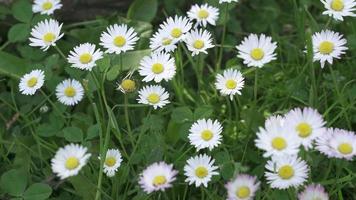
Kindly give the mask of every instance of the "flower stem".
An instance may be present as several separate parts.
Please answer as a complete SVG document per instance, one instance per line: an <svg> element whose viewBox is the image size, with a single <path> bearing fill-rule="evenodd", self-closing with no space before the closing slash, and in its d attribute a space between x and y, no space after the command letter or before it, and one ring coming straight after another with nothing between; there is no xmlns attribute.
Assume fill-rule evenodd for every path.
<svg viewBox="0 0 356 200"><path fill-rule="evenodd" d="M219 50L218 59L216 66L216 71L219 71L221 67L222 55L223 55L224 47L226 32L227 17L228 13L228 3L225 3L224 14L225 14L224 17L224 21L222 37L221 41L221 45Z"/></svg>
<svg viewBox="0 0 356 200"><path fill-rule="evenodd" d="M64 60L67 60L66 56L64 54L61 50L56 44L55 46L54 46L57 51L61 56Z"/></svg>

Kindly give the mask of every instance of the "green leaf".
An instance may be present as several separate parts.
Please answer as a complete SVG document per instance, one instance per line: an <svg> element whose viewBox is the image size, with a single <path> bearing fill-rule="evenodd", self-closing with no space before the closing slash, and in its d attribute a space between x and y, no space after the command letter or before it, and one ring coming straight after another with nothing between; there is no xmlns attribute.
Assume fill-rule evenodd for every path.
<svg viewBox="0 0 356 200"><path fill-rule="evenodd" d="M223 165L222 166L220 172L221 170L221 174L224 180L228 180L232 178L234 174L234 169L235 171L234 164L232 163L227 163Z"/></svg>
<svg viewBox="0 0 356 200"><path fill-rule="evenodd" d="M15 169L11 169L13 170L8 171L1 176L0 182L0 186L2 189L4 191L9 194L13 196L21 196L24 191L26 187L27 183L27 177L25 172Z"/></svg>
<svg viewBox="0 0 356 200"><path fill-rule="evenodd" d="M81 142L83 138L83 134L82 130L76 127L68 127L64 129L63 128L64 137L67 141L72 142Z"/></svg>
<svg viewBox="0 0 356 200"><path fill-rule="evenodd" d="M103 72L108 68L110 67L110 57L108 56L104 56L104 57L96 62L97 65L101 72Z"/></svg>
<svg viewBox="0 0 356 200"><path fill-rule="evenodd" d="M20 24L15 24L15 25L11 27L8 33L8 38L10 42L13 42L24 41L28 38L30 31L30 26L28 24L18 23Z"/></svg>
<svg viewBox="0 0 356 200"><path fill-rule="evenodd" d="M23 75L26 73L28 65L27 61L13 55L9 54L5 52L0 51L0 74L4 74L12 77L18 79Z"/></svg>
<svg viewBox="0 0 356 200"><path fill-rule="evenodd" d="M100 125L99 124L95 124L95 125L90 126L87 131L87 135L86 140L89 140L94 138L98 136L99 134L100 129Z"/></svg>
<svg viewBox="0 0 356 200"><path fill-rule="evenodd" d="M158 3L157 0L135 0L131 5L128 11L127 17L130 19L133 19L143 21L151 22L154 18L156 15L158 7Z"/></svg>
<svg viewBox="0 0 356 200"><path fill-rule="evenodd" d="M180 108L175 108L172 113L171 116L173 122L181 124L182 123L189 121L193 121L193 114L189 107L178 107Z"/></svg>
<svg viewBox="0 0 356 200"><path fill-rule="evenodd" d="M194 120L196 120L210 117L213 113L213 108L210 106L203 106L198 108L197 108L194 113Z"/></svg>
<svg viewBox="0 0 356 200"><path fill-rule="evenodd" d="M69 181L73 186L76 192L76 196L77 195L82 197L82 199L93 199L95 198L95 194L96 188L94 184L88 182L88 178L85 178L80 175L79 175L69 178Z"/></svg>
<svg viewBox="0 0 356 200"><path fill-rule="evenodd" d="M40 136L45 137L50 137L56 135L57 131L58 132L60 131L55 127L50 124L43 124L39 125L36 129L36 133Z"/></svg>
<svg viewBox="0 0 356 200"><path fill-rule="evenodd" d="M28 23L31 21L32 15L32 7L29 1L25 0L20 0L16 2L15 2L12 7L12 11L14 18L22 22Z"/></svg>
<svg viewBox="0 0 356 200"><path fill-rule="evenodd" d="M24 200L42 200L46 199L50 196L52 192L52 188L49 185L41 183L36 183L32 185L25 191L25 192L23 196L24 198Z"/></svg>

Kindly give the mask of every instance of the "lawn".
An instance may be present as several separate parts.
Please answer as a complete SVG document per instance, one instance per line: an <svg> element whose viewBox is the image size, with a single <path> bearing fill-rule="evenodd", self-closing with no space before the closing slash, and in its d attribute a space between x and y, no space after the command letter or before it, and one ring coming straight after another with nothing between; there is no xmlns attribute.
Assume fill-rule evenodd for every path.
<svg viewBox="0 0 356 200"><path fill-rule="evenodd" d="M49 0L13 0L0 3L0 199L9 200L150 200L247 200L251 199L272 200L356 200L356 75L355 71L356 33L356 0L120 0L87 1Z"/></svg>

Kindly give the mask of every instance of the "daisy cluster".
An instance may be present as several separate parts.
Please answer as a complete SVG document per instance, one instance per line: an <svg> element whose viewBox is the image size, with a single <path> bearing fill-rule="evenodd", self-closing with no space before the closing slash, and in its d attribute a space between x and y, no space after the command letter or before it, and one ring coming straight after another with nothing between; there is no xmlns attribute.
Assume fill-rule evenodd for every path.
<svg viewBox="0 0 356 200"><path fill-rule="evenodd" d="M314 108L296 108L281 116L271 116L265 122L264 127L260 127L255 142L256 147L263 151L263 156L269 159L266 165L265 177L272 188L283 189L302 186L308 180L310 169L306 161L299 157L299 152L315 149L330 158L353 160L356 154L356 136L354 132L335 128L327 128L321 115ZM219 16L219 9L207 4L197 5L191 7L186 16L179 16L169 17L161 24L150 40L151 54L142 58L137 70L143 82L153 84L143 86L138 92L138 102L159 109L170 103L170 95L159 83L171 81L176 73L175 58L171 55L180 45L186 47L192 57L202 54L208 54L208 50L214 47L213 34L206 29L209 26L215 26ZM213 176L219 175L217 166L214 159L206 153L199 153L202 150L211 151L222 143L223 135L223 126L218 120L210 119L199 119L190 126L188 139L190 143L199 154L188 159L184 167L185 181L190 185L207 187ZM105 54L114 54L119 55L128 51L134 50L139 37L135 30L125 24L116 24L108 26L100 37L100 45L104 50L91 43L79 44L72 49L67 57L67 62L74 68L81 70L92 71L98 60L102 59ZM277 59L277 43L273 41L271 37L264 34L250 34L244 38L236 48L238 52L237 57L242 59L245 66L260 68ZM52 171L62 179L76 175L87 163L91 155L86 147L75 144L68 144L58 150L52 161ZM324 30L312 35L312 48L314 61L320 61L322 69L326 63L333 64L333 59L338 59L347 51L346 40L342 34L329 30ZM165 190L172 187L179 173L172 164L161 161L152 164L145 168L140 175L138 182L144 192L149 193ZM61 32L62 24L53 19L47 19L36 24L31 32L30 45L46 51L57 43L64 36ZM227 200L244 200L253 199L260 185L256 176L245 174L236 174L234 178L226 184L227 194ZM216 75L215 88L224 96L228 96L232 101L235 95L240 95L245 83L242 73L235 69L227 69ZM59 83L55 90L58 101L69 106L73 106L79 103L84 97L84 89L80 81L69 78ZM345 16L355 16L354 12L356 4L355 0L321 0L326 9L325 14L342 21ZM20 92L25 95L34 95L45 83L45 72L39 68L21 77L19 85ZM114 176L121 164L122 160L121 153L116 149L109 149L105 155L103 170L106 175L110 177ZM63 6L59 0L34 0L33 11L49 15ZM328 199L328 195L321 185L312 184L299 194L299 199L305 200L312 199ZM134 69L120 82L118 88L124 93L136 91L136 82L130 78L135 71ZM220 3L239 2L236 0L219 0Z"/></svg>

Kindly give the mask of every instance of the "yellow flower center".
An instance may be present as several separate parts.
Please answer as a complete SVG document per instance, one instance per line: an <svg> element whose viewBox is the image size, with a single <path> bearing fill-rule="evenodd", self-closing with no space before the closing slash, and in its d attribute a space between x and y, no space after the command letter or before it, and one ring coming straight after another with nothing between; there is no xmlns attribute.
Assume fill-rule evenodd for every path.
<svg viewBox="0 0 356 200"><path fill-rule="evenodd" d="M203 132L202 130L201 137L204 141L208 141L212 139L213 135L212 131L208 130L204 130Z"/></svg>
<svg viewBox="0 0 356 200"><path fill-rule="evenodd" d="M123 47L126 43L126 39L122 36L118 36L114 38L114 44L118 47Z"/></svg>
<svg viewBox="0 0 356 200"><path fill-rule="evenodd" d="M272 147L275 149L280 150L278 151L285 149L287 146L287 144L284 138L280 137L275 137L272 141Z"/></svg>
<svg viewBox="0 0 356 200"><path fill-rule="evenodd" d="M344 8L344 4L343 0L333 0L331 3L331 8L336 11L342 11Z"/></svg>
<svg viewBox="0 0 356 200"><path fill-rule="evenodd" d="M199 39L194 42L193 47L197 49L202 49L204 46L204 41Z"/></svg>
<svg viewBox="0 0 356 200"><path fill-rule="evenodd" d="M293 177L294 173L294 171L293 167L289 165L284 165L286 166L282 166L278 171L278 175L283 179L291 179L289 178Z"/></svg>
<svg viewBox="0 0 356 200"><path fill-rule="evenodd" d="M197 167L195 170L195 173L198 178L205 178L208 174L208 169L207 171L206 167L200 166L201 167Z"/></svg>
<svg viewBox="0 0 356 200"><path fill-rule="evenodd" d="M53 6L53 4L49 1L47 1L42 4L42 9L45 10L50 10Z"/></svg>
<svg viewBox="0 0 356 200"><path fill-rule="evenodd" d="M203 9L202 9L198 12L198 16L200 19L204 19L208 18L209 14L209 12L207 10Z"/></svg>
<svg viewBox="0 0 356 200"><path fill-rule="evenodd" d="M160 100L160 96L158 94L154 93L150 94L147 98L148 102L153 104L157 104Z"/></svg>
<svg viewBox="0 0 356 200"><path fill-rule="evenodd" d="M334 48L334 44L333 43L328 41L325 41L321 43L319 47L319 50L321 54L327 55L333 52Z"/></svg>
<svg viewBox="0 0 356 200"><path fill-rule="evenodd" d="M72 97L76 95L76 89L75 91L74 87L70 86L68 87L64 90L64 92L65 96L70 97Z"/></svg>
<svg viewBox="0 0 356 200"><path fill-rule="evenodd" d="M242 199L246 198L250 196L250 191L249 187L245 186L241 186L243 187L239 187L236 192L236 196Z"/></svg>
<svg viewBox="0 0 356 200"><path fill-rule="evenodd" d="M297 125L296 129L298 132L300 137L305 138L309 136L312 132L312 127L307 123L299 123L301 124Z"/></svg>
<svg viewBox="0 0 356 200"><path fill-rule="evenodd" d="M85 53L81 55L79 59L82 64L87 64L91 62L92 60L92 55L88 53Z"/></svg>
<svg viewBox="0 0 356 200"><path fill-rule="evenodd" d="M49 32L50 33L46 33L43 37L43 39L46 43L50 43L54 41L56 37L54 34Z"/></svg>
<svg viewBox="0 0 356 200"><path fill-rule="evenodd" d="M34 77L30 78L27 82L27 86L32 88L33 87L37 84L38 80L36 77Z"/></svg>
<svg viewBox="0 0 356 200"><path fill-rule="evenodd" d="M136 89L136 85L134 81L129 79L124 79L126 80L123 80L121 84L121 88L125 91L128 92L134 91Z"/></svg>
<svg viewBox="0 0 356 200"><path fill-rule="evenodd" d="M353 149L353 147L348 143L341 143L338 147L338 151L343 154L346 155L352 153Z"/></svg>
<svg viewBox="0 0 356 200"><path fill-rule="evenodd" d="M170 45L172 41L172 39L168 38L163 38L162 40L162 44L165 46Z"/></svg>
<svg viewBox="0 0 356 200"><path fill-rule="evenodd" d="M107 157L105 161L105 164L110 167L114 166L116 163L116 159L113 157Z"/></svg>
<svg viewBox="0 0 356 200"><path fill-rule="evenodd" d="M182 34L182 30L179 28L174 28L173 30L172 28L171 35L171 36L175 38L179 38Z"/></svg>
<svg viewBox="0 0 356 200"><path fill-rule="evenodd" d="M67 159L65 163L65 167L69 170L72 170L78 167L79 165L79 160L75 157L71 157L67 158Z"/></svg>
<svg viewBox="0 0 356 200"><path fill-rule="evenodd" d="M166 177L162 175L161 175L154 177L153 181L153 185L155 186L159 186L165 184L167 181Z"/></svg>
<svg viewBox="0 0 356 200"><path fill-rule="evenodd" d="M264 51L260 48L257 48L253 49L250 53L251 57L255 60L259 61L259 60L263 59L264 55Z"/></svg>
<svg viewBox="0 0 356 200"><path fill-rule="evenodd" d="M237 82L234 80L230 79L228 80L227 80L225 84L226 88L231 89L235 89L237 86Z"/></svg>
<svg viewBox="0 0 356 200"><path fill-rule="evenodd" d="M164 70L164 66L160 63L156 63L152 65L152 72L156 74L159 74L163 72Z"/></svg>

